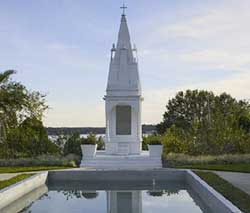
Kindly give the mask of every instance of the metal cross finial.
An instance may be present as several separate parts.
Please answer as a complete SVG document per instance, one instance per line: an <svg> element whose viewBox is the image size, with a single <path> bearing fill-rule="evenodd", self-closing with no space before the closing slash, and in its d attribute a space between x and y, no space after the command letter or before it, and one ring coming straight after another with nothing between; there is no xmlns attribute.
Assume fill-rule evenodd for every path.
<svg viewBox="0 0 250 213"><path fill-rule="evenodd" d="M125 15L125 9L127 9L127 8L123 2L123 6L121 7L120 7L123 11L122 15Z"/></svg>

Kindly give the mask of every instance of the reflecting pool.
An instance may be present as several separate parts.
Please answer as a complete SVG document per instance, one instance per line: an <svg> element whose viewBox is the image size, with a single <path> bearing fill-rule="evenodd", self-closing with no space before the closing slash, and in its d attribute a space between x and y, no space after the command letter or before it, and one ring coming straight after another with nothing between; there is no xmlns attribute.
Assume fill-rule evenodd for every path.
<svg viewBox="0 0 250 213"><path fill-rule="evenodd" d="M139 182L141 183L133 182L95 182L83 183L75 182L67 183L60 183L41 187L36 190L36 192L31 192L26 199L36 198L33 202L21 210L22 213L64 213L68 212L73 213L131 213L164 213L168 212L187 213L207 213L212 212L196 194L184 184L176 183L166 183L151 181L153 182ZM13 206L22 204L19 203L24 203L25 198L23 198L14 203Z"/></svg>

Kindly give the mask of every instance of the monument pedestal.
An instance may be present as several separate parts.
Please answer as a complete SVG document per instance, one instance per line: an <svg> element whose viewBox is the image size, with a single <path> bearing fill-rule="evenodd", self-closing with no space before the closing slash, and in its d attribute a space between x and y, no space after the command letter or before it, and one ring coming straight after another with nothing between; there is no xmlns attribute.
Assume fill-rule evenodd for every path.
<svg viewBox="0 0 250 213"><path fill-rule="evenodd" d="M142 151L141 154L121 155L110 155L105 153L107 152L103 151L97 151L96 156L93 158L86 159L84 158L81 162L80 168L81 167L92 169L106 169L110 170L115 169L113 170L122 169L149 169L162 168L162 166L161 157L150 157L148 151Z"/></svg>

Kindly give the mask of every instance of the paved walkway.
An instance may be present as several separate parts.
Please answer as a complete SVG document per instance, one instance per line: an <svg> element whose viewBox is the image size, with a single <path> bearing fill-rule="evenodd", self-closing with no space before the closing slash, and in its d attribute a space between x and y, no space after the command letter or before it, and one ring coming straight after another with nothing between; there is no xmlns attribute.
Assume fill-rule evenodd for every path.
<svg viewBox="0 0 250 213"><path fill-rule="evenodd" d="M232 184L233 185L239 188L250 195L250 173L246 173L232 172L214 171L214 173L215 173Z"/></svg>
<svg viewBox="0 0 250 213"><path fill-rule="evenodd" d="M17 175L24 173L38 173L46 171L46 170L42 171L33 171L25 172L9 173L0 173L0 181L9 179ZM60 169L63 170L86 170L83 168L70 168L68 169ZM48 171L52 171L54 170L50 170Z"/></svg>
<svg viewBox="0 0 250 213"><path fill-rule="evenodd" d="M2 173L4 174L0 174L0 181L9 179L17 175L17 173Z"/></svg>

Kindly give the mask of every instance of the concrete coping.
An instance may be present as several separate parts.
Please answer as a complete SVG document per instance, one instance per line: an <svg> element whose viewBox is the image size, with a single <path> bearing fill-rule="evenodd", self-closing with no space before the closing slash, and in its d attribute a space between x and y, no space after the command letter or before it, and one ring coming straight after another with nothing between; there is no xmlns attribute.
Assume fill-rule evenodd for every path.
<svg viewBox="0 0 250 213"><path fill-rule="evenodd" d="M204 201L208 201L206 203L210 208L215 209L219 212L222 213L241 213L242 211L227 199L224 197L209 185L197 175L193 172L190 170L186 170L187 174L188 174L187 179L188 184L192 187L193 190L201 196Z"/></svg>
<svg viewBox="0 0 250 213"><path fill-rule="evenodd" d="M19 182L0 190L0 210L6 207L15 201L21 198L32 191L44 185L47 181L57 183L61 181L90 181L88 180L101 181L113 180L119 177L123 180L135 180L139 181L151 178L155 178L159 180L170 181L181 181L188 184L195 193L204 201L206 205L216 212L225 213L241 213L241 210L234 205L228 200L210 186L198 176L190 170L186 169L160 169L158 170L148 170L112 171L100 171L78 170L73 170L42 172L38 173Z"/></svg>
<svg viewBox="0 0 250 213"><path fill-rule="evenodd" d="M48 173L47 171L45 172L38 173L27 178L9 186L4 188L5 189L0 190L0 210L28 193L41 186L45 184L47 180Z"/></svg>

